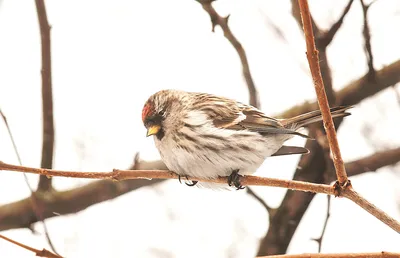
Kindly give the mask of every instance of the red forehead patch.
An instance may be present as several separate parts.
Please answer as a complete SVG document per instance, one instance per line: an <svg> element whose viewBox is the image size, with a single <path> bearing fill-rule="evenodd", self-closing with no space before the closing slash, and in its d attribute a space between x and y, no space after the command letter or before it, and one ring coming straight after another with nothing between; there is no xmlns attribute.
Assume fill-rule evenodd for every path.
<svg viewBox="0 0 400 258"><path fill-rule="evenodd" d="M145 120L152 111L153 108L151 103L146 103L142 110L142 121L144 122Z"/></svg>

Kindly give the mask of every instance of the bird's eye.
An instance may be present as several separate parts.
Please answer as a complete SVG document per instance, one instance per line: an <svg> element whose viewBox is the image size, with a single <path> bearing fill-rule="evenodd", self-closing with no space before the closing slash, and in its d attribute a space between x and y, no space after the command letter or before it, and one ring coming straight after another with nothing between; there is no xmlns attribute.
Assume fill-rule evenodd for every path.
<svg viewBox="0 0 400 258"><path fill-rule="evenodd" d="M163 116L165 112L162 110L158 112L159 117L160 116Z"/></svg>

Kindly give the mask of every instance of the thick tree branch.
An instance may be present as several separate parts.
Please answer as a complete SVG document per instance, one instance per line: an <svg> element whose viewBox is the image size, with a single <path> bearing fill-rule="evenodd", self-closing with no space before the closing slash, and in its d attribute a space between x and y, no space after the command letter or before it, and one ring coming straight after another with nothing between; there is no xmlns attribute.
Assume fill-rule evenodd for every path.
<svg viewBox="0 0 400 258"><path fill-rule="evenodd" d="M212 5L213 0L197 0L202 6L205 11L209 14L212 24L212 31L214 32L215 26L219 25L224 33L225 39L226 37L235 49L239 56L242 65L242 69L243 75L246 81L249 93L249 99L250 97L249 103L254 106L259 107L260 105L257 90L254 83L250 70L249 64L246 53L243 47L236 37L233 34L231 30L228 25L229 16L225 17L221 17L216 11Z"/></svg>
<svg viewBox="0 0 400 258"><path fill-rule="evenodd" d="M375 153L371 155L355 161L349 162L345 164L346 170L348 172L348 176L353 176L361 174L366 172L375 171L380 168L385 166L392 165L396 164L396 163L400 162L400 148L394 148L396 149L391 149ZM332 182L333 178L330 178Z"/></svg>
<svg viewBox="0 0 400 258"><path fill-rule="evenodd" d="M336 92L336 105L354 105L369 97L370 97L381 91L386 89L399 82L400 82L400 60L398 60L391 64L384 67L376 72L377 81L380 83L378 84L370 81L368 73L356 80L352 82L347 85L342 89ZM316 102L304 102L303 104L297 105L278 115L283 118L291 117L315 110L319 107Z"/></svg>
<svg viewBox="0 0 400 258"><path fill-rule="evenodd" d="M396 258L400 257L400 253L380 252L378 253L341 253L321 254L317 253L305 254L283 255L278 255L264 256L262 257L260 256L256 258Z"/></svg>
<svg viewBox="0 0 400 258"><path fill-rule="evenodd" d="M51 59L51 49L50 32L51 28L48 22L46 8L43 0L35 0L40 30L41 38L42 67L41 71L42 75L42 101L43 123L43 133L42 154L41 167L46 168L52 168L54 147L54 130L53 107L52 84ZM41 175L38 186L38 191L48 191L52 189L52 184L51 179Z"/></svg>
<svg viewBox="0 0 400 258"><path fill-rule="evenodd" d="M14 240L13 240L2 235L0 235L0 239L1 238L11 243L23 248L32 252L38 257L57 258L62 258L62 257L49 251L45 249L39 250L23 244Z"/></svg>

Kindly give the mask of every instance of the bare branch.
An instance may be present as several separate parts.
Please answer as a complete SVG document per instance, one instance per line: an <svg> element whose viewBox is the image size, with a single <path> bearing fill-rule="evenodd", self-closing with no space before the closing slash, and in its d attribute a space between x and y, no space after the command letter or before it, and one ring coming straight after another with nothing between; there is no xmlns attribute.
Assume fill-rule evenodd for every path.
<svg viewBox="0 0 400 258"><path fill-rule="evenodd" d="M400 253L380 252L378 253L340 253L322 254L316 253L305 254L283 255L260 256L256 258L350 258L348 257L355 258L396 258L400 257Z"/></svg>
<svg viewBox="0 0 400 258"><path fill-rule="evenodd" d="M52 84L51 59L51 51L50 32L51 28L48 22L46 8L43 0L35 0L41 36L42 69L41 71L42 75L42 96L43 128L42 158L41 163L41 167L46 168L52 168L53 161L54 141L54 130L53 107ZM52 185L51 178L47 178L41 175L38 186L38 191L48 191L52 189Z"/></svg>
<svg viewBox="0 0 400 258"><path fill-rule="evenodd" d="M377 81L380 83L378 84L370 81L368 73L356 80L350 83L336 93L336 105L354 105L367 98L372 96L381 91L386 89L399 82L400 82L400 60L398 60L393 63L384 67L380 70L376 72ZM317 102L304 102L303 104L297 105L287 110L279 115L281 118L291 117L312 111L318 108Z"/></svg>
<svg viewBox="0 0 400 258"><path fill-rule="evenodd" d="M337 32L339 30L343 23L345 17L349 11L354 0L350 0L348 3L339 19L333 24L329 30L318 37L316 39L316 44L318 48L325 48L330 44Z"/></svg>
<svg viewBox="0 0 400 258"><path fill-rule="evenodd" d="M318 245L318 253L321 253L322 245L322 243L326 230L329 218L330 218L331 200L331 195L327 195L327 211L323 227L320 237L313 239L312 240L316 241Z"/></svg>
<svg viewBox="0 0 400 258"><path fill-rule="evenodd" d="M347 181L347 185L343 185L336 183L333 187L325 184L317 184L305 182L289 180L252 176L243 176L240 180L241 185L261 185L265 186L278 187L307 192L320 193L338 196L344 196L348 197L373 215L380 219L394 230L400 233L400 223L399 223L380 210L369 203L361 197L352 189L349 181ZM171 171L161 170L121 170L115 169L111 172L81 172L44 169L13 165L1 162L0 163L0 170L14 171L50 176L70 177L77 178L99 179L116 180L118 181L130 179L145 179L149 180L154 179L179 179L178 175ZM186 178L191 181L197 181L213 183L226 184L229 177L221 177L213 179L208 179L192 177Z"/></svg>
<svg viewBox="0 0 400 258"><path fill-rule="evenodd" d="M364 172L375 171L380 168L386 166L395 164L400 161L400 148L394 148L396 149L391 149L375 153L371 155L358 160L346 163L345 166L348 173L348 176L352 176L364 173Z"/></svg>
<svg viewBox="0 0 400 258"><path fill-rule="evenodd" d="M248 194L252 196L258 201L259 201L262 206L266 209L270 217L271 217L271 215L274 211L274 209L272 208L260 197L249 187L246 188Z"/></svg>
<svg viewBox="0 0 400 258"><path fill-rule="evenodd" d="M235 49L239 56L242 65L242 69L243 75L246 81L249 93L250 100L249 101L250 104L256 107L260 107L260 104L257 90L254 83L250 70L249 64L246 53L243 47L236 37L233 34L231 30L228 25L229 16L225 17L221 17L216 11L212 5L213 0L197 0L202 6L205 11L209 14L212 24L212 31L214 32L215 26L219 25L224 33L225 39L226 37Z"/></svg>
<svg viewBox="0 0 400 258"><path fill-rule="evenodd" d="M35 255L39 257L56 258L62 258L62 257L49 251L45 249L39 250L23 244L11 239L6 237L2 235L0 235L0 239L1 238L5 240L16 245L32 252L36 254Z"/></svg>
<svg viewBox="0 0 400 258"><path fill-rule="evenodd" d="M369 202L360 195L352 188L351 184L348 184L348 185L345 190L341 194L341 196L345 197L351 200L355 203L357 204L372 215L374 216L384 223L389 226L397 232L400 233L400 224L388 215L371 203ZM337 190L341 191L343 190L341 190L343 186L338 186Z"/></svg>
<svg viewBox="0 0 400 258"><path fill-rule="evenodd" d="M1 162L0 163L0 170L2 170L29 173L47 176L53 176L77 178L96 179L104 179L118 181L133 179L144 179L148 180L157 179L179 179L179 176L174 172L166 170L123 170L115 169L111 172L81 172L34 168L30 167L13 165ZM280 187L295 190L310 192L329 194L334 194L334 189L330 185L316 184L298 181L287 180L252 176L246 176L241 178L241 185L259 185L275 187ZM187 180L192 181L210 182L211 183L227 184L228 177L221 177L213 179L208 179L192 177L187 177Z"/></svg>
<svg viewBox="0 0 400 258"><path fill-rule="evenodd" d="M318 103L321 111L325 129L333 156L333 160L339 182L341 185L345 185L347 181L347 176L336 135L336 130L335 130L329 106L327 97L325 91L320 69L319 64L318 51L315 46L314 38L314 34L312 28L311 19L307 0L299 0L299 4L304 28L304 32L306 40L307 50L307 57L312 75L317 96Z"/></svg>
<svg viewBox="0 0 400 258"><path fill-rule="evenodd" d="M57 253L53 244L46 224L42 218L41 211L38 204L36 195L37 195L33 190L25 173L23 173L24 178L25 182L29 189L31 193L31 204L34 211L36 217L41 221L42 221L45 234L45 236L52 250L56 253ZM6 117L0 108L0 112L7 129L10 138L16 155L18 160L19 164L22 165L22 162L11 130Z"/></svg>
<svg viewBox="0 0 400 258"><path fill-rule="evenodd" d="M363 24L364 22L363 28L364 46L366 53L367 57L368 69L368 74L369 78L372 82L376 82L376 75L374 67L373 57L371 43L371 37L368 19L367 16L368 11L370 7L375 1L372 2L368 5L364 3L364 0L360 0L362 8L363 14Z"/></svg>

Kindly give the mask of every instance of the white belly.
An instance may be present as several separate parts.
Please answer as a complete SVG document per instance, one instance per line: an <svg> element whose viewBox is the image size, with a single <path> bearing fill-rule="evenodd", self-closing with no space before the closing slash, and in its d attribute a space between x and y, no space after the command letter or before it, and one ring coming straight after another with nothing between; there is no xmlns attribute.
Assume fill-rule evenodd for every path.
<svg viewBox="0 0 400 258"><path fill-rule="evenodd" d="M176 138L173 140L167 133L160 142L155 136L155 143L160 153L162 159L169 169L180 175L184 175L202 178L215 178L221 176L229 176L233 170L239 169L239 174L244 175L252 174L259 168L266 158L276 152L289 137L285 136L264 137L256 133L240 131L230 131L228 136L227 130L219 130L212 133L219 133L224 135L229 140L225 141L210 139L205 139L197 144L191 144L189 148L181 145L188 141L181 142ZM244 138L238 136L246 134ZM209 148L205 148L201 146L209 146Z"/></svg>

